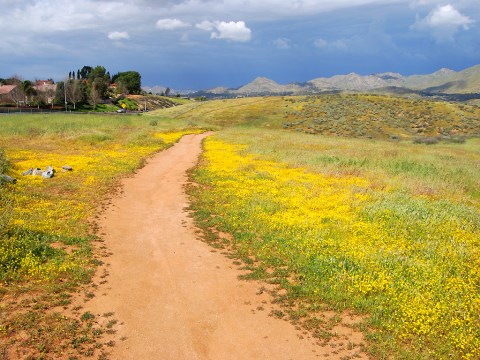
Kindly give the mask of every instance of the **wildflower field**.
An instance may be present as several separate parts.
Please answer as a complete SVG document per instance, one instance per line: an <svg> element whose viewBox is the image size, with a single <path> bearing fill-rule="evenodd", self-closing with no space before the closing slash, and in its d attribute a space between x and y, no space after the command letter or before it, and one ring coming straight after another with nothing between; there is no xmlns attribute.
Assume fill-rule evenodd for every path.
<svg viewBox="0 0 480 360"><path fill-rule="evenodd" d="M275 301L282 305L281 316L310 331L319 338L333 337L321 316L322 311L356 314L363 320L358 327L366 335L366 350L374 359L480 359L480 138L479 106L372 95L345 94L314 97L274 97L196 102L137 116L47 115L20 115L0 117L0 172L17 178L17 184L0 184L0 358L58 358L60 353L73 359L96 355L105 359L104 330L90 313L77 308L77 316L66 316L63 310L72 306L73 293L96 296L86 291L97 265L102 264L102 243L95 231L95 217L120 177L133 173L152 154L174 144L182 135L216 128L216 133L205 140L202 160L190 174L195 185L188 188L193 216L212 245L226 248L251 271L247 277L261 279L276 288ZM29 168L52 166L58 171L52 179L21 174ZM438 143L413 141L419 137L440 139ZM73 171L61 172L63 165L71 166Z"/></svg>
<svg viewBox="0 0 480 360"><path fill-rule="evenodd" d="M232 238L227 245L243 259L254 276L279 285L288 292L282 298L291 321L307 320L320 309L351 310L365 318L361 328L367 336L368 352L375 358L418 359L479 359L480 353L480 140L472 139L463 144L438 144L434 146L399 142L335 138L248 127L227 129L206 140L203 160L193 173L194 178L201 186L190 189L197 221L200 226L231 234ZM220 245L225 245L226 239L216 239Z"/></svg>
<svg viewBox="0 0 480 360"><path fill-rule="evenodd" d="M185 134L204 131L197 128L190 128L181 122L164 121L159 124L140 116L54 115L17 115L0 117L0 171L17 179L16 184L4 184L0 186L0 351L4 358L58 358L60 353L75 356L89 356L102 351L101 335L104 329L94 326L90 315L85 313L77 319L62 315L62 308L70 305L72 294L90 282L95 268L101 261L93 249L96 238L93 219L100 206L120 178L138 169L149 156L172 145ZM51 165L56 171L55 176L50 179L21 174L30 168L44 168ZM70 166L74 171L61 171L64 165Z"/></svg>

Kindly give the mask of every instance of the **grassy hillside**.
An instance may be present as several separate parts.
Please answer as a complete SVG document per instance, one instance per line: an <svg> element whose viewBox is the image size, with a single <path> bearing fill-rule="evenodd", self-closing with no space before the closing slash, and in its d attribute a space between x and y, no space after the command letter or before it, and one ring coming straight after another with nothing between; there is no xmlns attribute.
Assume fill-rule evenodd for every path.
<svg viewBox="0 0 480 360"><path fill-rule="evenodd" d="M480 136L480 108L476 106L379 95L351 95L333 95L290 97L245 98L230 100L220 100L205 102L198 102L164 110L154 114L178 119L224 127L239 126L256 126L262 128L283 128L290 131L297 131L306 133L348 137L386 139L414 139L418 137L453 136Z"/></svg>

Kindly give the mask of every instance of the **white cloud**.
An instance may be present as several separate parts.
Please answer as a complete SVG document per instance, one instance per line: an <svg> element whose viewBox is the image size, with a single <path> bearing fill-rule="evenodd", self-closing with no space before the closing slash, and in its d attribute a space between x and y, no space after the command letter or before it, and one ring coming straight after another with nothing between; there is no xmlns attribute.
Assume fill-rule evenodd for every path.
<svg viewBox="0 0 480 360"><path fill-rule="evenodd" d="M214 22L208 21L203 21L200 23L196 24L196 28L207 31L211 31L215 29L216 26Z"/></svg>
<svg viewBox="0 0 480 360"><path fill-rule="evenodd" d="M291 48L290 40L286 38L279 38L275 40L274 40L273 44L279 49L283 50L287 50Z"/></svg>
<svg viewBox="0 0 480 360"><path fill-rule="evenodd" d="M251 38L251 31L246 25L244 21L232 22L234 21L228 22L221 21L216 27L217 32L212 32L211 37L215 39L225 39L240 42L248 42Z"/></svg>
<svg viewBox="0 0 480 360"><path fill-rule="evenodd" d="M248 42L251 38L251 31L246 25L244 21L233 22L217 21L213 22L209 21L203 21L200 23L196 24L196 28L206 31L211 31L211 39L224 39L239 42Z"/></svg>
<svg viewBox="0 0 480 360"><path fill-rule="evenodd" d="M190 27L191 25L190 24L177 19L172 19L166 18L168 19L161 19L156 22L156 28L162 30L174 30L182 28Z"/></svg>
<svg viewBox="0 0 480 360"><path fill-rule="evenodd" d="M131 38L129 37L131 36L127 33L129 32L121 32L116 31L112 32L109 32L108 34L108 38L112 40L123 40Z"/></svg>
<svg viewBox="0 0 480 360"><path fill-rule="evenodd" d="M452 5L448 4L449 5L442 6L433 11L426 19L429 26L434 27L452 26L457 27L463 27L466 31L469 27L469 25L475 22L468 17L463 15L456 9Z"/></svg>
<svg viewBox="0 0 480 360"><path fill-rule="evenodd" d="M475 21L460 13L455 7L449 4L443 6L439 6L433 10L423 19L418 18L416 22L412 27L413 29L420 30L426 30L431 31L433 35L439 42L446 41L453 41L455 34L461 29L468 30Z"/></svg>

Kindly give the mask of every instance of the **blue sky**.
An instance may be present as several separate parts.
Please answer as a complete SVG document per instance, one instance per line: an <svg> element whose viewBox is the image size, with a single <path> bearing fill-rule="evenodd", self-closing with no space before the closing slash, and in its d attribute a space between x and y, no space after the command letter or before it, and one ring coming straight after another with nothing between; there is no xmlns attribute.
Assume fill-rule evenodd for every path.
<svg viewBox="0 0 480 360"><path fill-rule="evenodd" d="M0 44L0 77L19 75L26 79L47 78L62 80L69 71L78 69L85 65L106 67L112 74L120 71L137 70L142 76L142 85L160 85L179 90L190 89L195 90L212 88L217 86L236 87L246 84L259 76L265 76L280 83L303 82L319 77L326 77L354 72L364 75L390 71L406 75L430 73L444 67L458 71L480 63L480 6L477 0L440 1L430 0L158 0L0 0L0 26L2 33Z"/></svg>

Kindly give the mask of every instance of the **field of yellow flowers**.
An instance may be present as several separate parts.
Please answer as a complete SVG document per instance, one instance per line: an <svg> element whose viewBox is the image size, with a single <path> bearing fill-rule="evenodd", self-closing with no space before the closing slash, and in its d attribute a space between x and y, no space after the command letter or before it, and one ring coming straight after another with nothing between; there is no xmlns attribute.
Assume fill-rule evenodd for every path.
<svg viewBox="0 0 480 360"><path fill-rule="evenodd" d="M0 353L16 357L57 357L59 353L76 355L90 355L103 346L99 341L102 330L78 319L68 319L55 311L56 306L69 305L70 294L80 286L89 282L98 260L93 257L92 246L95 236L92 226L93 216L118 179L139 168L147 157L172 145L185 134L199 132L203 130L184 127L182 123L155 122L138 116L44 115L17 115L0 117L0 142L2 171L17 179L17 183L0 185L0 322ZM52 179L44 179L39 176L21 174L30 168L44 168L51 166L57 171ZM64 165L71 167L73 171L61 171Z"/></svg>
<svg viewBox="0 0 480 360"><path fill-rule="evenodd" d="M352 309L366 318L362 328L367 335L370 353L377 358L426 359L479 359L480 353L480 140L472 139L465 144L428 145L397 142L333 138L254 128L239 128L221 132L206 140L203 161L192 175L201 186L190 189L198 225L208 229L212 227L232 235L230 246L248 263L255 258L254 272L282 285L287 291L286 298L306 305L306 311L324 306L338 310ZM300 316L302 312L291 310L291 319Z"/></svg>
<svg viewBox="0 0 480 360"><path fill-rule="evenodd" d="M0 185L0 355L9 358L47 358L103 355L102 332L88 311L77 318L67 318L59 310L70 305L72 294L90 282L95 267L102 261L94 255L93 245L97 239L91 220L99 206L120 178L137 170L148 156L175 143L183 134L204 131L194 124L207 124L221 130L205 141L205 152L201 163L190 175L199 186L189 188L194 216L201 227L231 234L231 240L223 239L252 272L252 276L283 287L277 300L284 304L284 313L292 320L304 319L303 325L311 330L322 321L313 318L319 309L348 310L361 316L370 354L375 358L410 359L480 359L480 144L477 106L368 95L334 95L318 97L275 97L197 102L139 116L41 115L0 117L0 171L16 178L18 183ZM460 137L464 143L441 142L433 145L411 143L418 136ZM30 168L52 166L58 171L50 180L21 173ZM73 171L61 172L62 165L72 166Z"/></svg>

